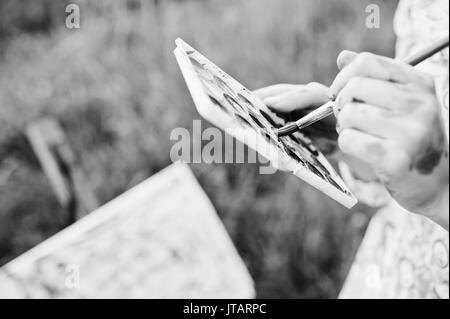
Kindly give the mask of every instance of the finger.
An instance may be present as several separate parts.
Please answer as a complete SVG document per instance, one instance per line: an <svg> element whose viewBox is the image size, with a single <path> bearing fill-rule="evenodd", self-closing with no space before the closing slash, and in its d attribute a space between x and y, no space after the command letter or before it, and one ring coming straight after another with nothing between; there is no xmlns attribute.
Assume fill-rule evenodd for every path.
<svg viewBox="0 0 450 319"><path fill-rule="evenodd" d="M411 164L409 155L393 142L389 140L380 138L354 129L345 129L341 131L338 140L338 144L342 152L349 155L357 158L369 164L373 169L378 178L383 182L389 184L402 177L409 168Z"/></svg>
<svg viewBox="0 0 450 319"><path fill-rule="evenodd" d="M295 89L299 87L299 85L289 84L278 84L274 85L258 89L252 92L261 99L264 99L268 97L277 95L288 92L289 91Z"/></svg>
<svg viewBox="0 0 450 319"><path fill-rule="evenodd" d="M396 61L392 59L364 52L359 54L337 75L330 88L329 92L329 96L337 96L352 77L366 77L400 83L416 82L421 77L418 72L412 66Z"/></svg>
<svg viewBox="0 0 450 319"><path fill-rule="evenodd" d="M343 50L338 56L337 61L338 68L341 70L343 69L355 59L357 55L357 53L352 51L347 50ZM333 92L332 94L329 90L328 95L329 99L333 101L336 99L336 96ZM335 112L335 116L337 116L336 110Z"/></svg>
<svg viewBox="0 0 450 319"><path fill-rule="evenodd" d="M398 115L403 115L412 111L424 103L423 99L416 88L412 86L403 84L389 82L387 81L369 78L354 77L349 80L344 88L340 92L335 102L334 106L336 110L340 110L345 105L354 101L358 101L374 105L394 112Z"/></svg>
<svg viewBox="0 0 450 319"><path fill-rule="evenodd" d="M264 99L264 103L268 106L280 112L289 112L310 107L314 107L320 105L328 101L327 92L327 87L321 84L317 83L311 83L307 85L299 88L282 94Z"/></svg>
<svg viewBox="0 0 450 319"><path fill-rule="evenodd" d="M352 51L347 50L343 50L338 56L337 61L338 68L341 70L346 66L352 62L357 55L357 53Z"/></svg>
<svg viewBox="0 0 450 319"><path fill-rule="evenodd" d="M386 140L354 129L347 128L342 130L339 135L338 144L342 152L349 155L360 159L370 164L373 164L382 162L386 156L388 149L386 146Z"/></svg>
<svg viewBox="0 0 450 319"><path fill-rule="evenodd" d="M342 110L343 105L341 104L339 104L335 102L333 105L333 111L334 115L336 118L336 119L338 118L340 113Z"/></svg>
<svg viewBox="0 0 450 319"><path fill-rule="evenodd" d="M406 129L403 124L406 125L405 121L397 121L394 116L390 116L390 112L376 106L364 103L347 103L337 117L337 127L338 133L346 129L355 129L377 137L386 138L391 138L403 136Z"/></svg>

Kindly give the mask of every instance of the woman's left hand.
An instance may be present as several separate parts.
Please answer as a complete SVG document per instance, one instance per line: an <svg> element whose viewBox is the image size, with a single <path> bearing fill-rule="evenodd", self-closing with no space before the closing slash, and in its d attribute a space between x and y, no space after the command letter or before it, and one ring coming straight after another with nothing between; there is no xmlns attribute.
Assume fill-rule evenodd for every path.
<svg viewBox="0 0 450 319"><path fill-rule="evenodd" d="M398 203L410 211L426 215L448 229L448 210L449 158L448 145L443 126L440 107L436 97L433 78L429 75L418 71L411 66L388 58L368 53L357 54L353 52L345 51L338 56L338 65L341 70L330 88L330 96L336 96L335 111L339 136L338 141L341 151L365 161L371 165L377 176Z"/></svg>

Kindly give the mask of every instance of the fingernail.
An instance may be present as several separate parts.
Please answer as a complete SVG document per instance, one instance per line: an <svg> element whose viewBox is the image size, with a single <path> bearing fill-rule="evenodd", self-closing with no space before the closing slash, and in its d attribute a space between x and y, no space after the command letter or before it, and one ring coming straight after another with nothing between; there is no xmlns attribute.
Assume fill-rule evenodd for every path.
<svg viewBox="0 0 450 319"><path fill-rule="evenodd" d="M267 105L274 106L277 104L278 100L276 97L269 97L264 99L264 103Z"/></svg>
<svg viewBox="0 0 450 319"><path fill-rule="evenodd" d="M345 56L341 58L338 62L338 68L341 70L348 65L350 60L348 56L349 55L345 55Z"/></svg>
<svg viewBox="0 0 450 319"><path fill-rule="evenodd" d="M336 94L332 92L329 92L328 95L329 100L334 101L336 100Z"/></svg>
<svg viewBox="0 0 450 319"><path fill-rule="evenodd" d="M336 131L339 135L340 134L341 128L340 124L338 123L340 122L337 122L336 127Z"/></svg>

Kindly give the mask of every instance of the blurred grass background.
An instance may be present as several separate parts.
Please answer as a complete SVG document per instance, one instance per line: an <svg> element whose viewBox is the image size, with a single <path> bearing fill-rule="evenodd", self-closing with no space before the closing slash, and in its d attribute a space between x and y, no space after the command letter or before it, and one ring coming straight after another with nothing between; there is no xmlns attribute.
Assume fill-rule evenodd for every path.
<svg viewBox="0 0 450 319"><path fill-rule="evenodd" d="M330 84L337 71L335 64L337 54L344 48L393 56L394 42L392 19L397 1L321 0L186 0L70 1L81 6L81 29L67 29L64 24L67 1L37 0L0 0L0 265L35 245L64 227L65 211L60 208L23 134L24 127L31 121L50 114L61 122L91 185L103 204L171 163L168 152L173 144L169 139L171 129L179 126L191 129L193 119L199 119L172 54L174 38L181 37L251 89L279 82L302 83L312 81ZM350 212L289 174L258 175L258 165L196 164L191 167L216 208L255 281L258 297L281 298L336 298L368 222L368 209L358 207ZM381 29L365 28L366 6L370 3L379 4L381 11Z"/></svg>

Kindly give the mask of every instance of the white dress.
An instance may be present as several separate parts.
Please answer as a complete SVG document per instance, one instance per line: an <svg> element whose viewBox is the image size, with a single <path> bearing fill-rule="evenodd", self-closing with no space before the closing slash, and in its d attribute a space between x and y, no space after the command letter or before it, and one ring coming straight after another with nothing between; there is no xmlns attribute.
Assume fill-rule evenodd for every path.
<svg viewBox="0 0 450 319"><path fill-rule="evenodd" d="M376 187L365 187L354 179L347 182L355 184L357 197L362 201L379 207L379 211L372 219L340 295L341 298L449 298L449 233L441 227L424 217L405 211ZM398 37L397 48L397 57L401 58L428 45L432 42L448 34L449 30L449 0L402 0L399 4L394 23L395 31ZM448 142L449 104L449 51L446 49L418 66L420 70L434 75L436 80L436 93L441 104Z"/></svg>

